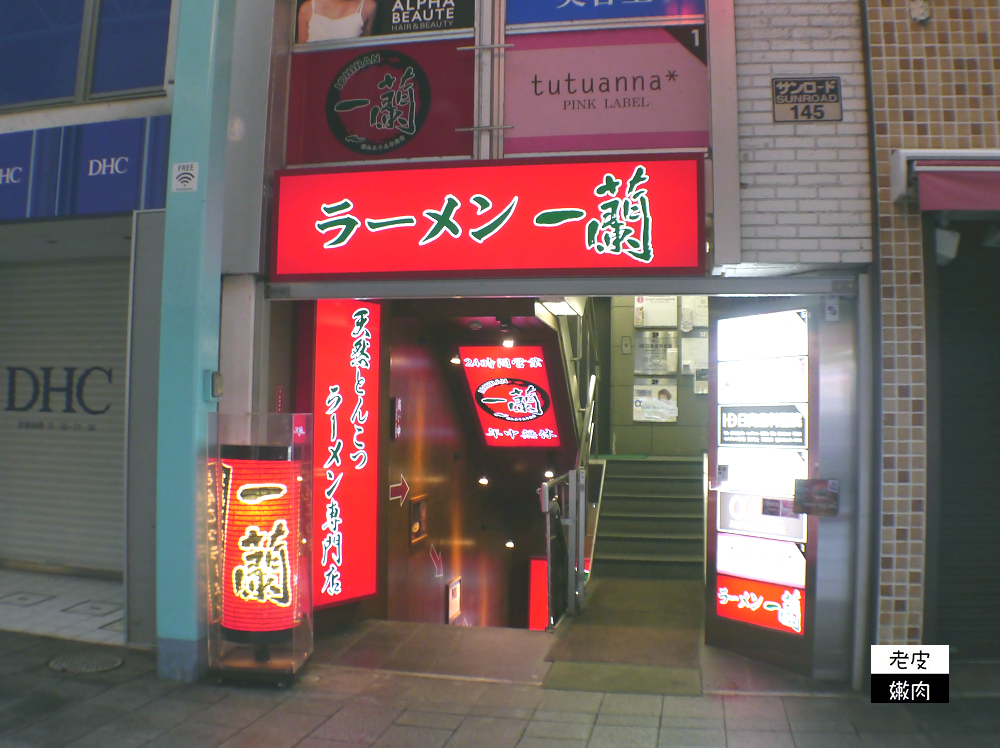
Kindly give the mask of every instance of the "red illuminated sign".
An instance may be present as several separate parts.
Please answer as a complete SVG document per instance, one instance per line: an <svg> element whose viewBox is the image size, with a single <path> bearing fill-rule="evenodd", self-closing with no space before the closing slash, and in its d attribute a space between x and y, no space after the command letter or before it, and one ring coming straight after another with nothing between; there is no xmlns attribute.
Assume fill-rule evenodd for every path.
<svg viewBox="0 0 1000 748"><path fill-rule="evenodd" d="M508 348L496 345L495 347L460 347L459 353L479 418L487 446L512 447L558 447L560 443L556 418L551 397L543 350L541 346L521 346Z"/></svg>
<svg viewBox="0 0 1000 748"><path fill-rule="evenodd" d="M222 459L225 481L224 559L222 577L222 625L225 630L243 632L272 632L292 629L296 625L298 560L299 463L288 460L286 455L278 459Z"/></svg>
<svg viewBox="0 0 1000 748"><path fill-rule="evenodd" d="M718 616L772 629L803 635L803 612L805 608L805 590L718 574L716 586L716 612Z"/></svg>
<svg viewBox="0 0 1000 748"><path fill-rule="evenodd" d="M544 631L549 625L548 588L548 574L547 559L543 557L534 557L530 559L529 584L529 630Z"/></svg>
<svg viewBox="0 0 1000 748"><path fill-rule="evenodd" d="M405 168L351 172L288 172L278 175L276 238L272 275L275 280L405 277L646 274L695 274L704 267L704 228L702 202L702 157L659 157L640 160L556 163L490 163L482 166Z"/></svg>
<svg viewBox="0 0 1000 748"><path fill-rule="evenodd" d="M378 456L379 439L380 307L377 303L342 300L321 300L317 302L315 353L314 415L313 608L320 608L376 594Z"/></svg>

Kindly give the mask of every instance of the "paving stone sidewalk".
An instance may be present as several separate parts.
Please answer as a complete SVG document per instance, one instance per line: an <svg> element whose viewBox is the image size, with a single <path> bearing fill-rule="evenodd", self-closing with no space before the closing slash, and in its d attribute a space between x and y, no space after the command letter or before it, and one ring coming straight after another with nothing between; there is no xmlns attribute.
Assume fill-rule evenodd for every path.
<svg viewBox="0 0 1000 748"><path fill-rule="evenodd" d="M101 674L65 675L46 665L55 655L85 651L91 645L0 631L0 748L216 748L361 748L656 748L662 746L713 748L949 748L1000 747L1000 697L957 699L949 705L871 705L864 697L754 696L669 697L546 690L530 686L414 676L312 664L295 686L284 690L199 684L182 685L157 679L152 654L108 647L98 649L123 657L124 666Z"/></svg>

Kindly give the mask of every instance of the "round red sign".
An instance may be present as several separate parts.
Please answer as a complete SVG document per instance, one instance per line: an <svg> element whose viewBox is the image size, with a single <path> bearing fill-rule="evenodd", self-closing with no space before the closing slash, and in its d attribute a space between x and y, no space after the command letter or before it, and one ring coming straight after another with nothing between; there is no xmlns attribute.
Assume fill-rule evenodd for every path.
<svg viewBox="0 0 1000 748"><path fill-rule="evenodd" d="M510 422L526 422L540 417L548 411L551 403L549 394L540 386L524 379L501 377L484 382L475 389L475 399L479 407L494 417Z"/></svg>

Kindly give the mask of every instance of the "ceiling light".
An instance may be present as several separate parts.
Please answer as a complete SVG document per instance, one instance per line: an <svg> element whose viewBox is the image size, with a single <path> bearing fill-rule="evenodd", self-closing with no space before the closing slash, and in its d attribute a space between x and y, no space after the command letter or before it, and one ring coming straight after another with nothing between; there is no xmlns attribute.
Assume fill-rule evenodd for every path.
<svg viewBox="0 0 1000 748"><path fill-rule="evenodd" d="M506 541L505 546L508 548L513 548L515 543L511 540L507 540L509 541Z"/></svg>
<svg viewBox="0 0 1000 748"><path fill-rule="evenodd" d="M508 348L513 348L515 343L516 342L512 339L505 339L502 343L503 347Z"/></svg>
<svg viewBox="0 0 1000 748"><path fill-rule="evenodd" d="M544 477L548 479L552 479L554 476L554 471L550 469L549 469L544 472Z"/></svg>
<svg viewBox="0 0 1000 748"><path fill-rule="evenodd" d="M485 486L489 484L489 479L485 475L481 477L480 477L478 482L482 485Z"/></svg>
<svg viewBox="0 0 1000 748"><path fill-rule="evenodd" d="M450 364L451 363L455 365L460 365L461 361L460 357L456 355L457 356L453 356L450 360Z"/></svg>

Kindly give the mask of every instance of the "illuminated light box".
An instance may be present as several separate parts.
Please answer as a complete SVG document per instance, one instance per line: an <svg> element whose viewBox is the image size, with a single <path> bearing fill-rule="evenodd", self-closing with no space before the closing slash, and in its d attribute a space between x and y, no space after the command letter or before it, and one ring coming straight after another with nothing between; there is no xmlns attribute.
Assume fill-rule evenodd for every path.
<svg viewBox="0 0 1000 748"><path fill-rule="evenodd" d="M284 681L291 678L313 651L310 551L311 539L311 499L312 423L310 414L211 414L208 419L206 510L208 667L221 672L238 670L253 677Z"/></svg>
<svg viewBox="0 0 1000 748"><path fill-rule="evenodd" d="M298 557L295 551L298 537L299 462L290 459L289 449L281 447L246 447L221 445L222 469L229 472L223 527L224 560L222 578L222 624L224 637L245 642L249 632L289 633L296 623L295 597L298 593ZM254 455L257 459L230 459L231 455Z"/></svg>
<svg viewBox="0 0 1000 748"><path fill-rule="evenodd" d="M718 361L744 360L787 357L808 355L808 316L806 310L795 310L722 319L718 323Z"/></svg>
<svg viewBox="0 0 1000 748"><path fill-rule="evenodd" d="M777 497L794 497L795 480L808 478L808 451L773 447L741 447L719 447L717 453L717 465L727 467L727 477L718 481L717 490L728 492L738 492Z"/></svg>
<svg viewBox="0 0 1000 748"><path fill-rule="evenodd" d="M716 568L720 575L738 576L749 579L804 589L806 581L806 558L795 543L786 541L720 532L717 537Z"/></svg>
<svg viewBox="0 0 1000 748"><path fill-rule="evenodd" d="M377 529L380 423L380 383L381 308L378 303L349 300L318 300L315 333L313 493L313 608L321 608L371 596L377 593Z"/></svg>
<svg viewBox="0 0 1000 748"><path fill-rule="evenodd" d="M797 542L807 542L807 524L805 515L794 513L794 498L775 498L743 493L719 492L717 504L717 529L729 533L746 534L758 537L766 537Z"/></svg>
<svg viewBox="0 0 1000 748"><path fill-rule="evenodd" d="M560 446L557 423L542 346L520 346L510 347L494 346L490 347L460 347L459 353L487 446L504 447L541 447L552 448Z"/></svg>
<svg viewBox="0 0 1000 748"><path fill-rule="evenodd" d="M451 165L399 166L359 171L297 171L280 173L276 177L275 245L271 281L406 278L703 274L705 255L702 155L651 155L640 160L568 161L554 163L536 159Z"/></svg>
<svg viewBox="0 0 1000 748"><path fill-rule="evenodd" d="M530 565L529 574L529 619L528 626L530 630L544 631L549 625L549 597L548 564L546 557L532 557L529 561Z"/></svg>
<svg viewBox="0 0 1000 748"><path fill-rule="evenodd" d="M717 369L718 377L718 401L720 405L737 404L803 403L808 400L808 357L803 356L778 358L719 362Z"/></svg>
<svg viewBox="0 0 1000 748"><path fill-rule="evenodd" d="M805 589L790 587L718 574L716 586L716 612L718 616L770 629L798 635L804 635Z"/></svg>

